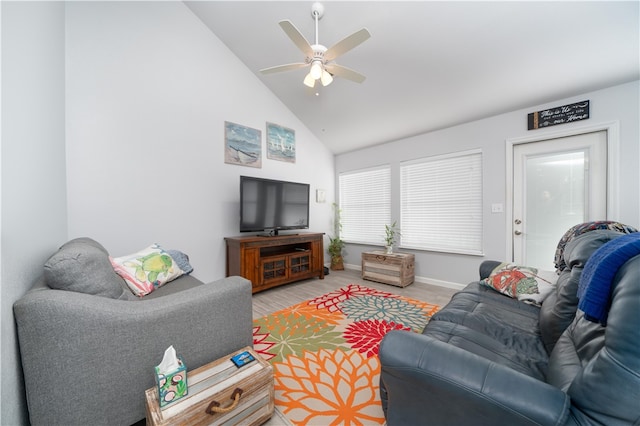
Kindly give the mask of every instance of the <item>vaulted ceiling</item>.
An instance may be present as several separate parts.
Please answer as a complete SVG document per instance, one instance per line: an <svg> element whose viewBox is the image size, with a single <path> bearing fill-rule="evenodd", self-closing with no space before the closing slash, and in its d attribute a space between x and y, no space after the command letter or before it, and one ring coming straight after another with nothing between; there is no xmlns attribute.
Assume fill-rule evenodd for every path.
<svg viewBox="0 0 640 426"><path fill-rule="evenodd" d="M336 63L365 74L366 80L360 84L336 77L331 85L310 89L302 84L308 69L263 75L258 70L277 65L304 61L304 55L287 36L277 22L289 19L313 45L315 28L310 1L185 1L187 5L236 56L322 141L335 153L341 153L560 99L634 80L640 79L640 14L638 1L557 1L553 2L531 1L472 2L450 1L324 1L324 17L319 22L319 43L328 47L361 28L368 28L372 38L336 59Z"/></svg>

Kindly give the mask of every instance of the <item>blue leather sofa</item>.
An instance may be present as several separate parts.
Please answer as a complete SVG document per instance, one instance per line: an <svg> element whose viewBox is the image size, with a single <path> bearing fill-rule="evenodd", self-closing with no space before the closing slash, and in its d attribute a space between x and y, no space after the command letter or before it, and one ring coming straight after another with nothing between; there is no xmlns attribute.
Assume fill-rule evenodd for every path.
<svg viewBox="0 0 640 426"><path fill-rule="evenodd" d="M595 230L578 236L566 244L561 256L566 268L560 273L555 290L537 307L506 296L475 281L453 297L450 302L432 318L422 334L392 330L382 341L379 354L381 365L380 392L388 425L619 425L640 425L640 254L640 233L628 234L607 230ZM614 271L594 264L608 248L628 239L635 241L636 252ZM596 267L612 276L599 306L604 310L604 318L594 317L588 303L596 286L592 272ZM485 260L480 268L480 279L486 278L498 263Z"/></svg>

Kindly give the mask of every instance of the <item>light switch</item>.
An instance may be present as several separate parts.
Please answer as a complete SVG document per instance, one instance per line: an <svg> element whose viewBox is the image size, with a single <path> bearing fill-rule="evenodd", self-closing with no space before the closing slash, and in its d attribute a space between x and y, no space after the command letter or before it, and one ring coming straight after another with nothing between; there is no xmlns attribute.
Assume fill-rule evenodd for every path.
<svg viewBox="0 0 640 426"><path fill-rule="evenodd" d="M491 205L491 212L494 213L503 213L503 204L501 203L495 203Z"/></svg>

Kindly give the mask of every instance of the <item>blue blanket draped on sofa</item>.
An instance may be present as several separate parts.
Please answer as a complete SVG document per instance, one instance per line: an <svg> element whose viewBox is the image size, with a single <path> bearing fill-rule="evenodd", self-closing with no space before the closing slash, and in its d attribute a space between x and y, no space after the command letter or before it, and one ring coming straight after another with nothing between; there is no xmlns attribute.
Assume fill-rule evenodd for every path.
<svg viewBox="0 0 640 426"><path fill-rule="evenodd" d="M608 242L595 251L584 267L578 289L578 296L580 300L578 307L585 313L585 319L606 325L611 293L611 284L618 270L627 260L640 254L640 233L632 233Z"/></svg>

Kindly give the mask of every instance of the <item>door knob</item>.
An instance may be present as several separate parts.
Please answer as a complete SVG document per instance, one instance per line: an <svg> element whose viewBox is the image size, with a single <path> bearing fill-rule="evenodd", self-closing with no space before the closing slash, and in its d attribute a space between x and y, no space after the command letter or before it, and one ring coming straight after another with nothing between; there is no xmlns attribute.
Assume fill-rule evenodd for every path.
<svg viewBox="0 0 640 426"><path fill-rule="evenodd" d="M521 231L517 230L513 232L515 233L513 234L517 235L521 235L522 233Z"/></svg>
<svg viewBox="0 0 640 426"><path fill-rule="evenodd" d="M519 219L517 219L513 222L515 222L515 224L520 224L523 222Z"/></svg>

